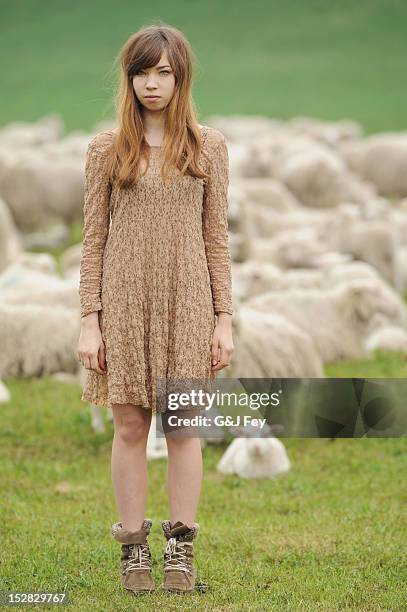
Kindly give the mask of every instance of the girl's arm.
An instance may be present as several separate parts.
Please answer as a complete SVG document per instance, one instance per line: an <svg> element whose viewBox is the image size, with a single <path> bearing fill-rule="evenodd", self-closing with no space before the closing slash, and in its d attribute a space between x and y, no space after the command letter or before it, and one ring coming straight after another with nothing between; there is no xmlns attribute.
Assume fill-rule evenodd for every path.
<svg viewBox="0 0 407 612"><path fill-rule="evenodd" d="M96 135L88 145L85 168L84 201L84 219L82 251L81 255L79 293L82 318L91 313L102 309L100 297L103 259L103 253L109 230L110 221L109 206L111 191L111 184L104 167L110 138L109 133L103 132Z"/></svg>
<svg viewBox="0 0 407 612"><path fill-rule="evenodd" d="M227 216L228 204L229 162L228 153L225 138L220 131L212 128L209 136L211 140L208 152L210 159L210 176L204 190L202 222L203 220L203 235L210 278L215 313L233 313L231 259L229 247L228 222Z"/></svg>

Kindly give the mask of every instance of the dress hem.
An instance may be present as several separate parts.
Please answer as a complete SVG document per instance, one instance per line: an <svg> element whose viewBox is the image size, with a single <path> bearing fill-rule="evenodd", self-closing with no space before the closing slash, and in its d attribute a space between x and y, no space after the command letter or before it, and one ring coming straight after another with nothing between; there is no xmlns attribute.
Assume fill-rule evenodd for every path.
<svg viewBox="0 0 407 612"><path fill-rule="evenodd" d="M81 395L81 400L85 402L104 407L112 408L112 404L133 404L142 407L147 410L151 410L153 414L157 412L155 408L145 404L144 402L138 399L134 395L116 396L100 396L96 397L92 395L85 392Z"/></svg>

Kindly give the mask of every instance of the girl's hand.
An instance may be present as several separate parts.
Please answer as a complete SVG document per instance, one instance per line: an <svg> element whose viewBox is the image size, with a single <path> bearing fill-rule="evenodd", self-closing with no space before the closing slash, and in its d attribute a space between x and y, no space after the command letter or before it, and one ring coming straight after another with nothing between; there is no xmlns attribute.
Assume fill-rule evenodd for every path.
<svg viewBox="0 0 407 612"><path fill-rule="evenodd" d="M82 319L82 323L80 337L78 343L78 359L86 369L95 371L101 374L106 374L107 368L105 353L105 346L102 337L97 317L93 316L97 313L91 313Z"/></svg>
<svg viewBox="0 0 407 612"><path fill-rule="evenodd" d="M232 316L228 313L219 312L217 316L217 323L214 330L211 348L212 360L212 372L223 369L230 364L231 356L234 350L232 335Z"/></svg>

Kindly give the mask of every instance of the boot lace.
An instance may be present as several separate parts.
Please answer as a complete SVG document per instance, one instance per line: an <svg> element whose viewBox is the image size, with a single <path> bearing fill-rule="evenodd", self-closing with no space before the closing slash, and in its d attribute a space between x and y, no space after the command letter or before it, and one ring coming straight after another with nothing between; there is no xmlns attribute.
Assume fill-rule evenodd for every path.
<svg viewBox="0 0 407 612"><path fill-rule="evenodd" d="M178 541L173 537L168 540L167 545L165 551L165 570L170 569L174 569L183 571L192 574L192 572L189 566L189 561L187 557L186 547L192 547L192 542L185 541L185 542Z"/></svg>
<svg viewBox="0 0 407 612"><path fill-rule="evenodd" d="M135 570L151 570L150 561L149 546L146 544L133 544L129 546L129 555L126 566L123 572L124 573Z"/></svg>

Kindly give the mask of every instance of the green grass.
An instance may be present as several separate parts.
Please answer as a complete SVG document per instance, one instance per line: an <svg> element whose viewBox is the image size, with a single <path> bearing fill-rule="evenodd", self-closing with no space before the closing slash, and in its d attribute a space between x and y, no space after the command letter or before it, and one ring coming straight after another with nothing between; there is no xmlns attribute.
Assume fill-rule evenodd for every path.
<svg viewBox="0 0 407 612"><path fill-rule="evenodd" d="M377 350L372 359L365 359L345 361L325 365L326 376L350 378L356 378L360 377L365 378L405 378L407 373L406 364L406 358L404 354L400 352L388 352Z"/></svg>
<svg viewBox="0 0 407 612"><path fill-rule="evenodd" d="M287 0L264 0L224 2L165 2L143 3L124 0L119 5L108 0L59 2L27 0L20 2L3 0L0 43L3 93L0 111L0 125L16 120L34 120L50 112L60 112L68 129L89 128L98 120L111 116L114 85L113 60L129 35L143 25L159 19L183 30L191 43L198 60L194 95L201 118L211 114L260 114L283 119L299 115L310 115L329 120L348 118L360 121L368 132L406 129L405 101L407 97L407 38L405 34L407 4L401 0L335 0L328 2L321 0Z"/></svg>
<svg viewBox="0 0 407 612"><path fill-rule="evenodd" d="M217 473L215 468L224 448L208 447L204 450L205 474L197 520L201 525L201 532L196 543L198 578L210 584L209 592L181 598L157 594L142 598L143 609L154 611L165 605L165 610L366 610L404 610L406 598L406 491L407 445L405 439L348 439L331 442L324 439L284 439L293 466L288 475L273 481L250 481ZM107 422L107 432L101 435L92 434L87 405L80 401L80 388L46 379L8 380L13 402L3 406L0 448L2 516L1 526L2 560L0 567L1 590L68 590L74 610L132 610L138 604L121 591L118 578L119 546L110 536L110 524L118 519L110 479L111 423ZM147 516L154 520L151 541L154 560L154 575L159 585L162 576L161 562L164 542L159 522L168 516L166 496L166 460L149 462L149 494Z"/></svg>

